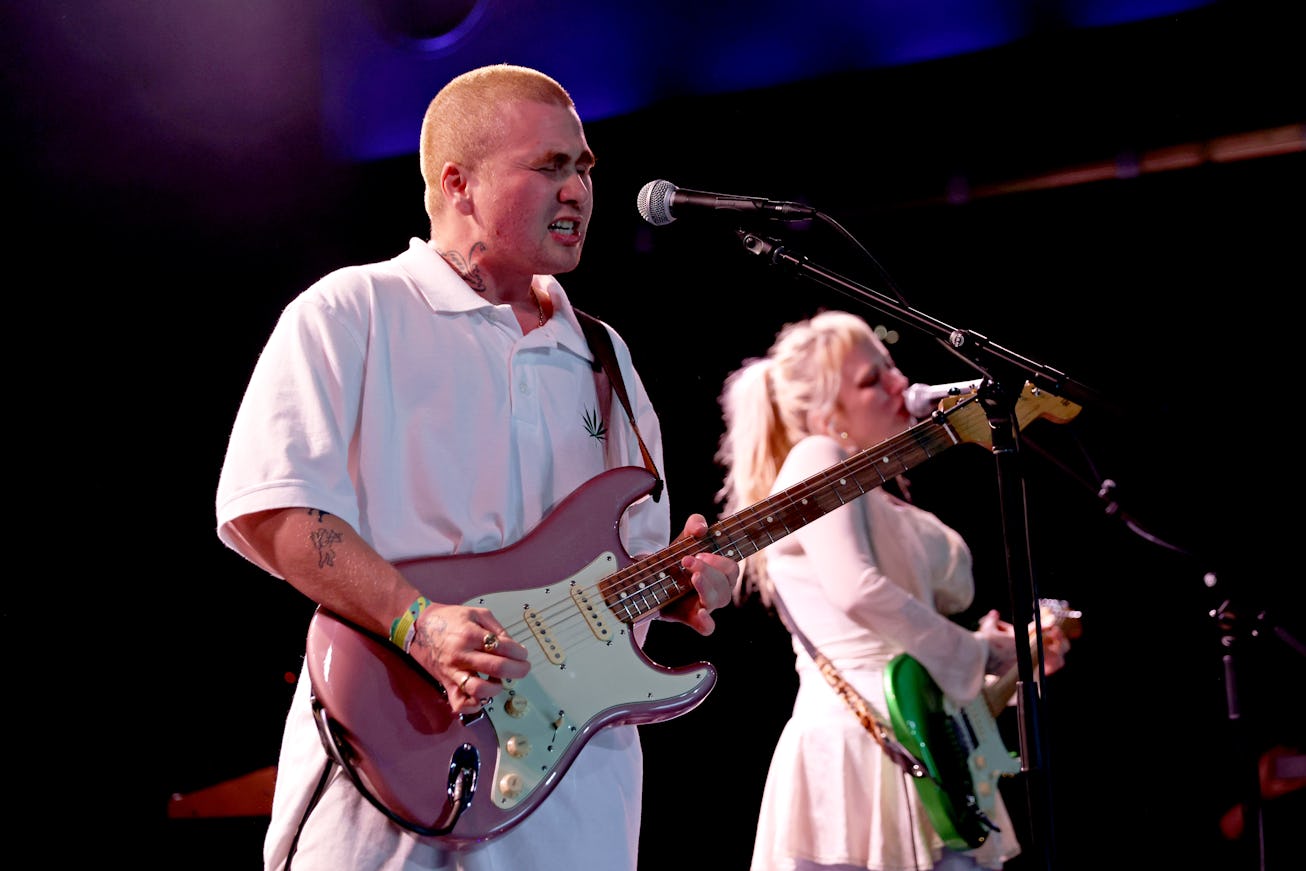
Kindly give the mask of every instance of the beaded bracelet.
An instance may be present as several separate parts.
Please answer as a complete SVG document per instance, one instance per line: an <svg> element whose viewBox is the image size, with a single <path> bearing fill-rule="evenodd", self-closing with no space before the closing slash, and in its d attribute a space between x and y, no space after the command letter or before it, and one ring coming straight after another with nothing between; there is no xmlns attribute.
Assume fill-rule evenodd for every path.
<svg viewBox="0 0 1306 871"><path fill-rule="evenodd" d="M418 596L405 612L393 621L390 633L391 642L408 654L412 643L417 619L425 608L432 603L424 596Z"/></svg>

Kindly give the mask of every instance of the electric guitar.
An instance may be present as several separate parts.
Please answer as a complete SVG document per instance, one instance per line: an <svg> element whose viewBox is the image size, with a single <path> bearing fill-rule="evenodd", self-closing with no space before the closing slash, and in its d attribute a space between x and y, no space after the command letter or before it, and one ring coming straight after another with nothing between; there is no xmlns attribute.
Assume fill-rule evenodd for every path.
<svg viewBox="0 0 1306 871"><path fill-rule="evenodd" d="M434 556L395 563L408 580L429 599L492 609L515 639L531 649L529 675L503 682L504 691L475 715L455 715L440 684L388 640L319 607L310 622L306 651L315 718L326 749L373 805L403 827L455 847L492 838L519 823L547 797L591 738L608 725L658 723L684 714L701 704L716 682L717 670L705 661L673 669L650 661L635 642L634 627L694 590L679 565L684 556L709 551L741 560L956 444L977 443L992 449L990 424L977 395L945 397L931 417L888 440L711 525L704 539L681 541L632 562L617 534L620 516L637 499L651 492L655 477L634 465L608 470L575 490L521 540L500 550L477 554ZM1065 423L1082 409L1027 383L1014 405L1014 419L1021 427L1039 417Z"/></svg>
<svg viewBox="0 0 1306 871"><path fill-rule="evenodd" d="M1018 675L1014 666L967 704L960 704L943 693L923 666L911 656L902 653L889 662L884 674L886 702L895 737L915 756L927 775L913 779L931 824L949 848L963 851L980 846L997 827L991 820L996 808L999 778L1019 772L1019 760L1006 748L995 719L1015 691ZM1062 625L1068 637L1078 637L1080 612L1069 610L1064 601L1047 599L1039 600L1042 626Z"/></svg>

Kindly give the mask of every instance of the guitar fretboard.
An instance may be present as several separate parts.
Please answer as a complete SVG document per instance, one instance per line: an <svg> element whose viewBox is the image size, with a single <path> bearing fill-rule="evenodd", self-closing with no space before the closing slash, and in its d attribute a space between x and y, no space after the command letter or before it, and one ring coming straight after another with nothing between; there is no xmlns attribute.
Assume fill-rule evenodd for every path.
<svg viewBox="0 0 1306 871"><path fill-rule="evenodd" d="M738 560L748 557L830 512L861 497L917 465L962 442L967 426L987 422L981 407L968 401L945 413L940 412L883 443L864 450L839 463L710 526L706 538L677 543L606 578L599 586L604 599L621 620L634 622L651 615L693 590L679 564L682 557L707 550Z"/></svg>
<svg viewBox="0 0 1306 871"><path fill-rule="evenodd" d="M752 555L828 513L884 485L889 480L959 443L993 444L990 423L978 394L973 394L882 443L862 451L845 460L710 526L706 538L674 542L668 548L635 562L601 581L597 587L605 602L622 621L631 623L654 616L656 612L693 590L679 563L684 557L707 550L738 560ZM1063 424L1077 415L1082 407L1026 383L1014 406L1014 421L1020 430L1033 420L1045 416Z"/></svg>

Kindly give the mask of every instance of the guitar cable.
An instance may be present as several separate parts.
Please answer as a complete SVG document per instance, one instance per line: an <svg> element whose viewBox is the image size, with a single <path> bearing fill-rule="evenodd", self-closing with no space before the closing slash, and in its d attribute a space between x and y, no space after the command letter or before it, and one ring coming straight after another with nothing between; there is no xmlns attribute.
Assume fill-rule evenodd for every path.
<svg viewBox="0 0 1306 871"><path fill-rule="evenodd" d="M918 834L916 820L913 810L911 797L915 788L906 771L900 769L900 776L902 783L902 793L909 825L909 829L912 854L913 868L920 868L917 846Z"/></svg>

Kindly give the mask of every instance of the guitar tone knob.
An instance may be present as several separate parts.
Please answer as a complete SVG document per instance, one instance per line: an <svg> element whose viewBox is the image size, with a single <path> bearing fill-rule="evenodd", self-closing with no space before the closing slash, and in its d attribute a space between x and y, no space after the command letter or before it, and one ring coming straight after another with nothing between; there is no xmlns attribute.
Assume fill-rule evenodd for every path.
<svg viewBox="0 0 1306 871"><path fill-rule="evenodd" d="M531 749L529 740L522 736L518 735L514 735L507 740L506 745L506 750L511 757L518 758L522 758L528 755Z"/></svg>
<svg viewBox="0 0 1306 871"><path fill-rule="evenodd" d="M498 784L500 793L505 797L510 799L515 798L519 795L522 789L522 779L519 774L511 773L505 775L500 779Z"/></svg>
<svg viewBox="0 0 1306 871"><path fill-rule="evenodd" d="M504 709L510 716L518 718L522 717L526 712L529 706L528 700L524 697L519 695L513 695L505 704Z"/></svg>

